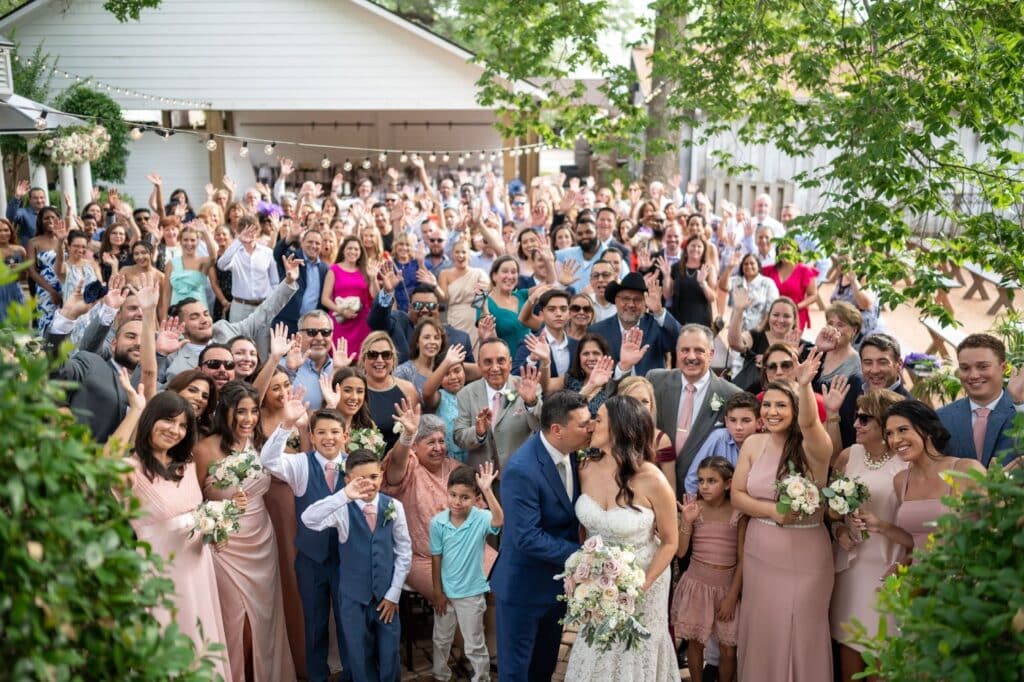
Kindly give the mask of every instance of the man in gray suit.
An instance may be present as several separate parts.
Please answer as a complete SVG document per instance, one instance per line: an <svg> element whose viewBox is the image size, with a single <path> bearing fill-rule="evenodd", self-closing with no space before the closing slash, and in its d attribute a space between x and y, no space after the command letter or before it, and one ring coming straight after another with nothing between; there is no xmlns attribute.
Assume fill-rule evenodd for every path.
<svg viewBox="0 0 1024 682"><path fill-rule="evenodd" d="M676 347L676 364L679 369L667 370L652 370L647 376L654 388L657 410L657 426L672 438L677 452L676 471L678 492L684 491L684 480L693 458L713 429L723 424L724 406L729 397L741 391L738 387L714 375L710 369L714 353L714 334L709 328L698 324L687 324L681 328Z"/></svg>
<svg viewBox="0 0 1024 682"><path fill-rule="evenodd" d="M537 369L525 366L521 377L511 376L512 360L509 348L502 339L491 338L481 342L477 358L483 377L466 385L457 395L458 412L453 435L455 442L468 451L466 463L474 467L484 462L492 462L501 470L511 455L540 427L541 394Z"/></svg>

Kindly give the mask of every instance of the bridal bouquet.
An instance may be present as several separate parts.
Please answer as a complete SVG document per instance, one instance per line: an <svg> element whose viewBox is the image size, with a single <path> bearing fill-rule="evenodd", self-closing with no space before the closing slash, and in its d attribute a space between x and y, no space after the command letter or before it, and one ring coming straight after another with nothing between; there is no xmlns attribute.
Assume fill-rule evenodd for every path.
<svg viewBox="0 0 1024 682"><path fill-rule="evenodd" d="M809 516L815 513L820 506L821 496L814 481L796 472L795 467L790 462L788 474L776 483L778 498L776 509L780 514L788 514L791 510L802 516Z"/></svg>
<svg viewBox="0 0 1024 682"><path fill-rule="evenodd" d="M844 475L836 475L828 486L822 489L822 494L827 500L829 509L836 514L842 516L857 510L870 498L870 489L858 478L851 478ZM867 539L868 535L867 531L862 531L862 538Z"/></svg>
<svg viewBox="0 0 1024 682"><path fill-rule="evenodd" d="M201 536L204 544L219 544L228 540L229 536L239 530L239 519L242 513L232 500L210 500L201 504L194 513L195 523L193 528L189 534L189 538L198 532Z"/></svg>
<svg viewBox="0 0 1024 682"><path fill-rule="evenodd" d="M259 461L257 453L253 450L235 452L210 465L208 472L214 486L219 489L224 489L234 486L241 487L244 482L250 479L258 477L264 470Z"/></svg>
<svg viewBox="0 0 1024 682"><path fill-rule="evenodd" d="M606 652L617 642L622 642L626 649L635 648L641 640L650 638L650 632L635 615L645 596L642 587L645 581L645 572L637 563L635 554L630 548L604 544L600 536L592 536L566 561L564 572L554 577L563 580L565 593L559 596L558 600L567 602L567 613L560 623L575 626L588 644Z"/></svg>
<svg viewBox="0 0 1024 682"><path fill-rule="evenodd" d="M349 439L346 448L349 453L362 449L369 450L377 454L378 458L383 457L386 444L383 436L379 430L375 428L361 428L353 429L349 434Z"/></svg>

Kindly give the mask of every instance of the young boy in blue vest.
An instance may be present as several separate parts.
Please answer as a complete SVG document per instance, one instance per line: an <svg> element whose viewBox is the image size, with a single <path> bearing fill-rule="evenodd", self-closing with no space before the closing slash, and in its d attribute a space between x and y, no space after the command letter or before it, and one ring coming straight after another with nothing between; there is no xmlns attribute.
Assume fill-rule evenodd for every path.
<svg viewBox="0 0 1024 682"><path fill-rule="evenodd" d="M503 524L503 512L491 486L497 474L490 463L484 463L477 474L470 466L459 467L450 474L448 482L448 509L437 514L430 522L430 540L435 614L433 634L433 676L435 680L451 680L452 672L448 665L448 658L457 623L462 632L466 655L473 669L473 682L479 682L490 679L489 655L484 634L484 614L486 610L486 594L490 589L483 571L483 555L487 534L498 534ZM482 493L490 510L477 507Z"/></svg>
<svg viewBox="0 0 1024 682"><path fill-rule="evenodd" d="M345 469L345 439L344 418L337 410L324 409L315 411L309 421L314 451L286 456L284 451L293 427L305 414L305 408L300 400L288 400L284 407L285 419L263 447L260 462L269 472L289 485L295 496L296 516L300 517L310 505L340 489L341 478ZM339 558L337 533L334 529L312 530L300 522L297 528L295 570L303 611L305 638L305 654L308 678L312 682L326 682L330 674L328 663L330 610L333 604L335 625L344 672L342 680L349 682L352 678L344 647L339 598Z"/></svg>
<svg viewBox="0 0 1024 682"><path fill-rule="evenodd" d="M302 523L312 530L336 529L339 544L340 592L340 610L347 667L358 682L398 682L401 677L399 650L400 636L398 606L402 588L412 563L412 547L404 510L400 502L378 492L383 480L383 468L375 453L368 450L355 450L347 459L345 476L346 486L341 490L309 506L301 515Z"/></svg>

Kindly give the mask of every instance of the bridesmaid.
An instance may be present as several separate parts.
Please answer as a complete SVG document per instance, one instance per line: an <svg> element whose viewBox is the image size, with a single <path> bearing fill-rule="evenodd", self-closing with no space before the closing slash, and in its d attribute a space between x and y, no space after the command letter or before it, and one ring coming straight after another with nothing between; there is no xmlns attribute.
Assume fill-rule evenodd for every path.
<svg viewBox="0 0 1024 682"><path fill-rule="evenodd" d="M453 267L443 271L438 276L438 286L447 302L447 323L453 327L467 333L473 348L477 345L476 310L472 304L478 290L486 288L486 274L478 268L469 267L469 245L466 240L460 240L452 248Z"/></svg>
<svg viewBox="0 0 1024 682"><path fill-rule="evenodd" d="M790 465L819 486L825 484L833 445L818 415L811 381L820 364L821 354L814 351L797 372L798 388L787 382L771 382L766 386L760 413L768 433L751 435L742 446L732 488L733 507L751 517L745 541L743 564L744 569L743 606L740 616L738 669L740 680L761 679L777 682L816 682L832 679L832 661L828 622L828 607L834 580L833 560L828 536L822 524L822 508L809 518L776 511L776 482L789 472Z"/></svg>
<svg viewBox="0 0 1024 682"><path fill-rule="evenodd" d="M367 321L373 298L377 296L377 286L376 277L370 277L367 268L366 254L358 237L351 235L343 240L339 251L338 260L328 271L322 289L321 304L334 316L334 329L333 340L335 344L343 336L347 339L350 348L359 348L370 331ZM355 297L359 301L358 310L351 307L343 307L336 304L336 299Z"/></svg>
<svg viewBox="0 0 1024 682"><path fill-rule="evenodd" d="M357 367L342 367L329 380L325 377L321 377L321 386L324 402L324 408L338 410L344 418L343 425L347 434L353 429L377 428L367 404L367 379L364 371Z"/></svg>
<svg viewBox="0 0 1024 682"><path fill-rule="evenodd" d="M36 286L34 294L37 312L36 326L39 334L44 335L56 312L63 303L60 280L55 269L58 248L61 248L61 241L66 231L57 209L47 206L40 210L37 216L37 234L28 243L26 259L30 262L29 277Z"/></svg>
<svg viewBox="0 0 1024 682"><path fill-rule="evenodd" d="M191 452L196 439L196 426L192 408L186 400L174 392L166 391L157 395L146 406L144 398L131 386L126 370L121 369L120 381L129 398L129 408L124 420L108 442L108 455L113 453L114 443L131 443L134 432L134 446L127 460L133 471L127 475L126 483L140 503L140 514L131 520L132 528L139 539L150 544L154 553L162 557L164 573L176 585L173 594L174 610L157 607L152 615L163 625L176 622L180 630L192 639L198 652L204 651L208 643L226 643L212 547L203 543L199 535L190 536L194 523L193 513L203 500ZM229 651L223 650L210 655L214 660L216 673L229 681Z"/></svg>
<svg viewBox="0 0 1024 682"><path fill-rule="evenodd" d="M25 261L26 257L25 249L17 243L16 234L12 225L6 218L0 218L0 256L7 268L13 268ZM24 303L24 294L20 282L21 276L13 281L0 287L0 323L6 318L8 306L12 303Z"/></svg>
<svg viewBox="0 0 1024 682"><path fill-rule="evenodd" d="M855 618L866 627L870 636L875 637L880 616L875 608L876 593L881 578L904 551L900 546L882 534L875 534L862 541L860 531L839 521L831 526L836 543L834 550L836 577L830 608L831 637L839 643L840 666L843 682L851 682L853 675L864 670L865 665L861 655L862 647L848 640L849 633L843 626ZM887 447L882 430L882 418L890 407L904 399L902 395L883 389L866 393L858 398L855 423L856 443L839 454L833 470L852 478L857 478L869 488L870 498L859 511L891 523L895 520L898 501L892 482L895 475L907 468L907 464L894 455Z"/></svg>
<svg viewBox="0 0 1024 682"><path fill-rule="evenodd" d="M263 498L270 487L272 477L264 471L248 478L238 487L219 488L209 474L211 467L229 455L247 454L259 463L259 449L263 443L257 390L241 382L231 381L221 389L212 435L199 442L195 449L197 474L207 499L240 499L242 506L241 528L214 557L232 678L237 682L249 679L260 681L296 680L295 671L287 639L276 541Z"/></svg>

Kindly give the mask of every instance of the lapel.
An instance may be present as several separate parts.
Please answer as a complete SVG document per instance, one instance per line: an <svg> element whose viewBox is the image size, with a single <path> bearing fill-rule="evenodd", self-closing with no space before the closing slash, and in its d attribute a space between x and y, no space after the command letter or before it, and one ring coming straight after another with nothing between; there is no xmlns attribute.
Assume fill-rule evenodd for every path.
<svg viewBox="0 0 1024 682"><path fill-rule="evenodd" d="M559 501L571 514L572 510L572 503L568 496L554 464L538 433L535 435L536 439L535 454L541 473ZM573 471L574 492L578 492L578 473L574 464L574 459L570 459L570 465Z"/></svg>
<svg viewBox="0 0 1024 682"><path fill-rule="evenodd" d="M954 409L953 420L955 427L953 430L955 439L959 442L961 451L969 453L971 458L976 458L977 456L973 440L973 435L972 416L969 398L963 398L953 404ZM989 420L995 416L994 411Z"/></svg>
<svg viewBox="0 0 1024 682"><path fill-rule="evenodd" d="M662 411L663 417L661 421L665 426L665 431L674 444L678 425L678 416L682 386L681 371L673 370L668 375L666 386L666 393L658 404L658 409Z"/></svg>
<svg viewBox="0 0 1024 682"><path fill-rule="evenodd" d="M1013 418L1015 411L1005 390L1004 390L999 401L989 417L984 442L982 464L987 467L994 454L1000 436L1007 421Z"/></svg>
<svg viewBox="0 0 1024 682"><path fill-rule="evenodd" d="M501 422L508 413L512 412L519 399L518 394L518 385L514 376L511 374L506 384L507 389L502 390L510 389L517 393L516 400L509 402L503 394L500 400L501 408L496 418L494 425L494 430L496 431ZM485 385L484 390L484 398L486 403L487 390Z"/></svg>
<svg viewBox="0 0 1024 682"><path fill-rule="evenodd" d="M116 400L113 407L117 414L119 420L122 419L126 411L126 407L128 403L127 396L119 380L118 373L111 360L104 360L105 363L113 379L113 384Z"/></svg>

